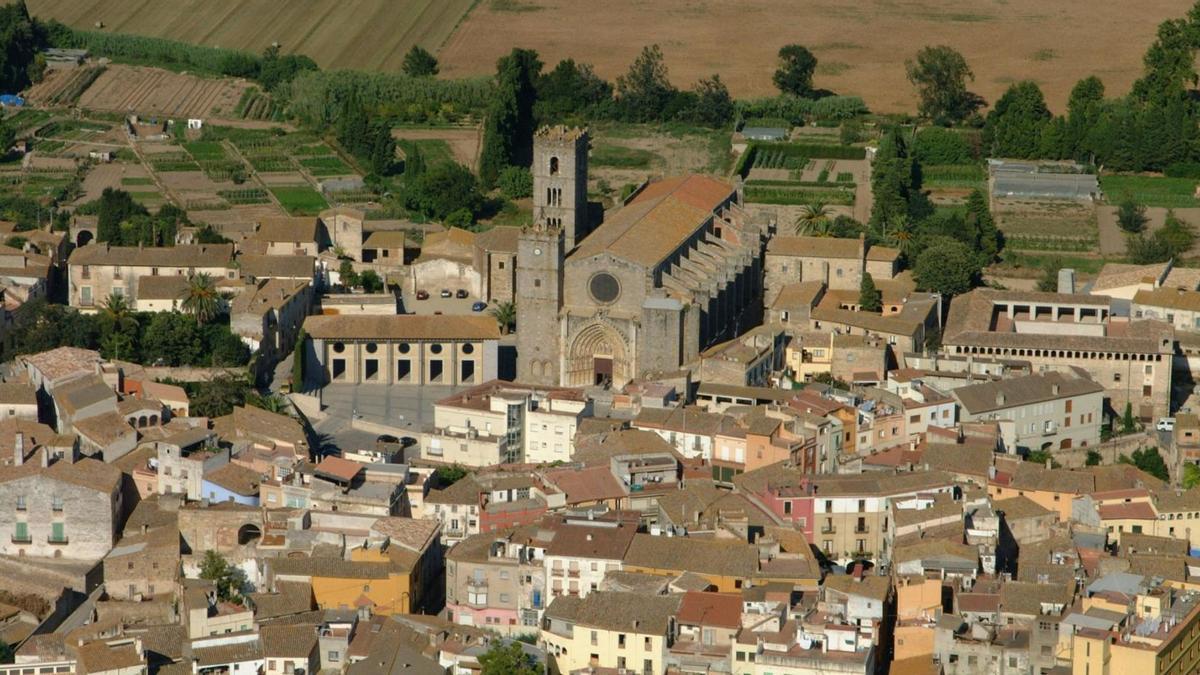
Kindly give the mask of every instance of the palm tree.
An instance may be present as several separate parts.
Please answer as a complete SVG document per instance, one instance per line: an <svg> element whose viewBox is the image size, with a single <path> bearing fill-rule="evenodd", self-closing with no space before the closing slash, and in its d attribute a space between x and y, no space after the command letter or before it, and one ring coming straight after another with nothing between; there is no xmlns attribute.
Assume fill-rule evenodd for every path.
<svg viewBox="0 0 1200 675"><path fill-rule="evenodd" d="M122 351L128 353L133 351L139 325L134 313L133 308L125 296L117 293L110 293L101 307L100 321L104 336L102 340L105 351L111 354L113 358L120 358Z"/></svg>
<svg viewBox="0 0 1200 675"><path fill-rule="evenodd" d="M832 236L833 210L824 201L817 200L803 206L794 224L796 235L825 237Z"/></svg>
<svg viewBox="0 0 1200 675"><path fill-rule="evenodd" d="M877 229L878 238L887 245L897 249L907 258L910 252L912 241L912 233L907 215L901 213L889 223L885 222L880 224Z"/></svg>
<svg viewBox="0 0 1200 675"><path fill-rule="evenodd" d="M281 414L285 413L290 407L290 401L285 397L279 394L272 392L265 393L251 392L246 399L246 404L274 413Z"/></svg>
<svg viewBox="0 0 1200 675"><path fill-rule="evenodd" d="M207 323L216 317L220 311L221 297L217 290L212 276L205 273L193 274L188 275L187 286L181 295L181 307L183 311L191 315L201 324Z"/></svg>
<svg viewBox="0 0 1200 675"><path fill-rule="evenodd" d="M508 334L515 323L516 319L516 310L514 302L500 301L490 311L491 316L495 318L498 324L502 334Z"/></svg>
<svg viewBox="0 0 1200 675"><path fill-rule="evenodd" d="M133 309L128 300L123 294L114 293L108 295L101 309L102 320L111 330L121 332L128 328L135 327L137 324Z"/></svg>

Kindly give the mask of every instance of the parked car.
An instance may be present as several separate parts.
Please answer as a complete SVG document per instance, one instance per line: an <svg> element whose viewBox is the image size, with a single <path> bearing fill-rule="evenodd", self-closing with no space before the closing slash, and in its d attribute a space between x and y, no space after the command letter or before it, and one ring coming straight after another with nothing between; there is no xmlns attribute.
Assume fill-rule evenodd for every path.
<svg viewBox="0 0 1200 675"><path fill-rule="evenodd" d="M400 440L394 435L385 434L377 437L376 442L379 443L400 443Z"/></svg>
<svg viewBox="0 0 1200 675"><path fill-rule="evenodd" d="M416 300L426 300L430 297L428 292L424 290L418 290L416 294Z"/></svg>
<svg viewBox="0 0 1200 675"><path fill-rule="evenodd" d="M1167 432L1171 432L1174 430L1176 421L1174 417L1165 417L1159 419L1155 427L1157 431Z"/></svg>
<svg viewBox="0 0 1200 675"><path fill-rule="evenodd" d="M401 446L405 448L415 445L417 443L417 439L413 437L405 436L400 438L400 442Z"/></svg>
<svg viewBox="0 0 1200 675"><path fill-rule="evenodd" d="M471 312L481 312L487 308L487 302L478 301L471 305Z"/></svg>
<svg viewBox="0 0 1200 675"><path fill-rule="evenodd" d="M442 289L440 293L440 298L450 298L453 296L452 292L448 289Z"/></svg>
<svg viewBox="0 0 1200 675"><path fill-rule="evenodd" d="M464 289L458 289L455 294L455 297L459 299L464 299L469 296L468 292Z"/></svg>

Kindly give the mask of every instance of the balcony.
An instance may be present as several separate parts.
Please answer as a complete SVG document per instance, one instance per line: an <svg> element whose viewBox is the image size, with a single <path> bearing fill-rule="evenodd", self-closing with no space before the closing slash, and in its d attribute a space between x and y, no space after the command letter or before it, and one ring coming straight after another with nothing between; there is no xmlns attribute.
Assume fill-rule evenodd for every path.
<svg viewBox="0 0 1200 675"><path fill-rule="evenodd" d="M837 532L836 526L828 524L821 527L820 532L823 534L833 534Z"/></svg>
<svg viewBox="0 0 1200 675"><path fill-rule="evenodd" d="M47 543L55 545L65 545L69 544L69 539L67 536L57 537L51 535L47 537Z"/></svg>
<svg viewBox="0 0 1200 675"><path fill-rule="evenodd" d="M854 533L859 534L865 534L870 532L870 526L865 524L863 525L855 526Z"/></svg>
<svg viewBox="0 0 1200 675"><path fill-rule="evenodd" d="M23 535L12 534L11 537L11 542L17 544L32 544L32 538L29 534Z"/></svg>
<svg viewBox="0 0 1200 675"><path fill-rule="evenodd" d="M580 570L577 568L573 568L567 570L567 576L571 578L578 578L580 575Z"/></svg>
<svg viewBox="0 0 1200 675"><path fill-rule="evenodd" d="M1058 430L1058 425L1053 422L1048 422L1043 425L1042 434L1044 436L1048 436L1056 434Z"/></svg>
<svg viewBox="0 0 1200 675"><path fill-rule="evenodd" d="M485 579L478 579L472 578L467 581L467 589L483 592L486 592L488 585L488 581Z"/></svg>

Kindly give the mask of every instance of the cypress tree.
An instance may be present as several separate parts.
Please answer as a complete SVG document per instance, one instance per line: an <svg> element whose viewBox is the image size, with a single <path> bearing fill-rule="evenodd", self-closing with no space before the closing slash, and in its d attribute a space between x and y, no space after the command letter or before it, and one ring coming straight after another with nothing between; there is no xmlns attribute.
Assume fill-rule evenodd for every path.
<svg viewBox="0 0 1200 675"><path fill-rule="evenodd" d="M876 286L872 276L868 273L864 273L860 286L859 304L862 311L877 312L882 311L882 295L880 290Z"/></svg>

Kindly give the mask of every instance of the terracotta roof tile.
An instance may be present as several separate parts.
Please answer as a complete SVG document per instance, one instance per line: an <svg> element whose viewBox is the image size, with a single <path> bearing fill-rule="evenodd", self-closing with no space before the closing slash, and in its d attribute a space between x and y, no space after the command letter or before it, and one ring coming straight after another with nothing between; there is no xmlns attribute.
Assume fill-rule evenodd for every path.
<svg viewBox="0 0 1200 675"><path fill-rule="evenodd" d="M680 602L677 617L679 622L692 625L715 626L736 629L741 626L742 601L740 593L686 592Z"/></svg>
<svg viewBox="0 0 1200 675"><path fill-rule="evenodd" d="M333 315L329 316L308 316L305 321L305 330L312 337L320 339L438 340L490 340L499 338L499 329L494 319L483 316L457 316L453 315L431 316L406 315L388 316L366 316Z"/></svg>
<svg viewBox="0 0 1200 675"><path fill-rule="evenodd" d="M69 259L69 265L117 265L133 267L163 267L167 268L212 267L231 267L233 259L233 244L211 244L181 245L170 247L149 247L115 246L94 243L75 249Z"/></svg>
<svg viewBox="0 0 1200 675"><path fill-rule="evenodd" d="M581 258L606 253L648 267L657 264L674 251L708 219L721 204L732 197L734 189L726 183L702 175L690 175L653 182L585 239L572 255Z"/></svg>

